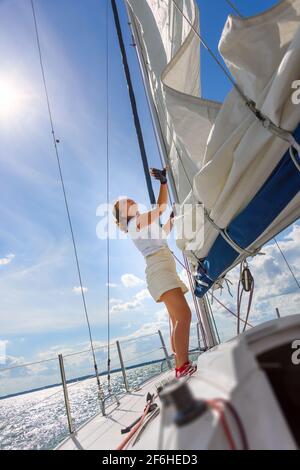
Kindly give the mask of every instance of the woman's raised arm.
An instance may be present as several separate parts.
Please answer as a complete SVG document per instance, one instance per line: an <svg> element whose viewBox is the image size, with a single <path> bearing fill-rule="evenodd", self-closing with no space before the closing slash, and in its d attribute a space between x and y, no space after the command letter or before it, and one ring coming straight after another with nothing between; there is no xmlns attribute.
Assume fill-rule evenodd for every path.
<svg viewBox="0 0 300 470"><path fill-rule="evenodd" d="M137 228L140 230L150 225L158 219L164 213L167 208L168 202L168 196L167 173L167 167L163 170L151 169L150 174L161 183L160 190L158 198L156 207L151 211L147 213L139 215L137 219Z"/></svg>

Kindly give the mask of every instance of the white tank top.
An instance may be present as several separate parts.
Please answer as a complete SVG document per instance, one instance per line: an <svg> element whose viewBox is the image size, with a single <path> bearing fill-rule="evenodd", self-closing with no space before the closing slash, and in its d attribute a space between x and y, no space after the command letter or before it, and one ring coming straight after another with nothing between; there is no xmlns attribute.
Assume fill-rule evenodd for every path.
<svg viewBox="0 0 300 470"><path fill-rule="evenodd" d="M168 247L167 238L167 234L165 233L158 220L154 221L151 225L140 230L138 230L136 223L136 218L132 218L128 224L128 232L138 250L142 253L144 257L150 256L163 249Z"/></svg>

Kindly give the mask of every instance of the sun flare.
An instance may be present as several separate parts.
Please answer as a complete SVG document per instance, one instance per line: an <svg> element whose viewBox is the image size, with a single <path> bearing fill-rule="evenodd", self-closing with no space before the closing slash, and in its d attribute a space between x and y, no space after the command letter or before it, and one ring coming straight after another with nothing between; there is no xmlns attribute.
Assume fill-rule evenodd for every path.
<svg viewBox="0 0 300 470"><path fill-rule="evenodd" d="M22 106L24 99L20 86L16 82L12 80L2 79L0 76L0 116L3 120L3 118L10 118L16 115L20 110Z"/></svg>

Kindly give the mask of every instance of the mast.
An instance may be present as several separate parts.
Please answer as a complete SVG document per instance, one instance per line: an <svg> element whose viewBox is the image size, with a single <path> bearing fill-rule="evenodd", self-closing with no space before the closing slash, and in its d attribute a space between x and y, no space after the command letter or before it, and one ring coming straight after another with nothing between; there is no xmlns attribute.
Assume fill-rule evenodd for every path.
<svg viewBox="0 0 300 470"><path fill-rule="evenodd" d="M116 3L116 0L111 0L112 10L118 38L120 48L122 57L124 70L127 82L129 95L134 121L141 156L142 160L145 177L150 200L151 204L154 205L156 204L156 200L153 188L149 170L149 165L144 142L143 135L138 112L132 81L127 57L126 49L124 43L118 11Z"/></svg>
<svg viewBox="0 0 300 470"><path fill-rule="evenodd" d="M138 33L134 19L130 13L130 12L127 0L124 0L125 6L127 12L128 20L134 42L143 82L146 96L149 108L151 114L152 122L162 160L166 166L169 160L168 156L168 152L161 126L160 120L158 115L157 110L152 98L152 94L150 84L150 79L143 55ZM211 348L219 344L213 325L209 307L206 299L197 299L194 295L195 308L199 311L200 309L200 315L208 347ZM179 199L174 177L173 172L170 170L169 175L170 185L174 201L179 205ZM192 279L190 283L194 286L194 282Z"/></svg>
<svg viewBox="0 0 300 470"><path fill-rule="evenodd" d="M131 17L129 9L127 0L124 0L126 10L128 19L128 23L130 27L133 40L139 65L145 92L151 116L153 127L155 134L158 146L159 151L163 162L166 166L168 163L168 151L165 142L159 118L157 112L156 108L151 97L152 96L147 68L144 61L139 39L138 33L134 22ZM170 171L168 176L170 183L172 193L174 200L174 202L179 203L179 200L176 186L174 178L172 171Z"/></svg>

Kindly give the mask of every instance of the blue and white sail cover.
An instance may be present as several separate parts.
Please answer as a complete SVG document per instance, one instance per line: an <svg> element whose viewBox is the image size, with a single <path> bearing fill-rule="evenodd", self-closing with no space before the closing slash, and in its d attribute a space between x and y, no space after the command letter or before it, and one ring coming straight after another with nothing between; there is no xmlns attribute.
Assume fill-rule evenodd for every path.
<svg viewBox="0 0 300 470"><path fill-rule="evenodd" d="M177 245L185 252L198 271L197 295L202 296L220 278L246 255L223 238L221 231L225 231L238 247L251 252L256 250L278 233L300 217L300 173L290 155L290 144L281 138L276 137L257 120L235 89L228 96L222 106L218 103L202 99L200 92L200 41L194 30L199 28L199 14L194 0L175 0L185 16L174 6L172 1L156 0L128 0L130 14L138 35L137 42L147 68L147 73L153 100L167 147L181 208L177 222L180 229ZM275 124L290 131L300 143L300 105L293 98L300 75L300 0L285 0L262 14L247 19L229 15L220 40L219 49L230 72L245 95L256 103L257 108ZM197 231L182 230L182 226L191 227L193 222ZM199 214L195 225L194 214ZM210 217L202 217L204 211Z"/></svg>

